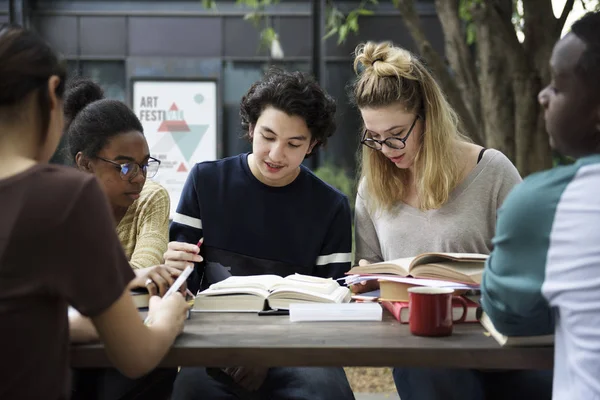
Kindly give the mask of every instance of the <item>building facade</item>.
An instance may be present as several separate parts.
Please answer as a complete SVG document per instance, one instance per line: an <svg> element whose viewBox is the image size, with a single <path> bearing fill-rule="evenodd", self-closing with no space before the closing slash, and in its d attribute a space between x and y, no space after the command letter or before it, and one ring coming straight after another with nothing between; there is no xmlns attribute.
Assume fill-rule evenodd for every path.
<svg viewBox="0 0 600 400"><path fill-rule="evenodd" d="M217 153L220 158L249 150L249 144L240 139L239 101L252 82L260 78L267 67L274 64L289 70L313 71L314 57L319 57L323 67L320 80L328 91L338 102L338 129L328 146L309 166L314 167L331 162L351 174L355 170L361 123L359 113L349 105L346 87L353 78L352 53L358 43L368 40L388 40L412 50L417 50L398 12L389 4L383 2L374 9L374 15L360 18L360 35L349 35L345 43L339 45L335 36L322 42L323 49L316 51L312 24L315 11L310 1L282 1L266 9L262 24L273 28L279 36L284 58L272 59L270 50L260 46L260 29L243 18L249 11L231 1L217 1L216 9L206 10L200 0L176 1L126 1L98 0L76 1L46 0L0 0L0 24L12 18L36 30L65 56L71 73L92 78L103 86L108 97L122 100L131 105L132 97L132 82L137 79L207 79L217 81ZM422 24L434 48L443 53L444 39L433 1L419 1L417 5ZM335 2L343 9L355 8L360 2Z"/></svg>

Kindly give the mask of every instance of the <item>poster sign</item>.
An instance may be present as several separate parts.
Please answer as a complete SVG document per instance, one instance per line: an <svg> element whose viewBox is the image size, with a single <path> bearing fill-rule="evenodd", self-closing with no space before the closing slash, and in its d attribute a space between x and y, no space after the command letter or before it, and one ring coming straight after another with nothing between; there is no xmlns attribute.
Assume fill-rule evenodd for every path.
<svg viewBox="0 0 600 400"><path fill-rule="evenodd" d="M191 168L198 162L217 160L217 85L215 81L138 80L133 82L133 105L134 111L142 123L151 155L161 161L161 166L153 180L160 184L169 192L171 203L170 217L173 218L185 182Z"/></svg>

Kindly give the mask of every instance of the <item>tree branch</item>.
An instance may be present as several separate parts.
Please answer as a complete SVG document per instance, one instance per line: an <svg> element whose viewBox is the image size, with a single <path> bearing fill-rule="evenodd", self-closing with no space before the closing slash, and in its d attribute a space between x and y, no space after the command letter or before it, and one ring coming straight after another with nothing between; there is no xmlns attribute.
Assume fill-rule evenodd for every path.
<svg viewBox="0 0 600 400"><path fill-rule="evenodd" d="M568 16L572 10L574 6L575 0L567 0L560 16L557 21L556 29L557 31L559 36L563 29L566 22Z"/></svg>
<svg viewBox="0 0 600 400"><path fill-rule="evenodd" d="M468 135L477 143L484 144L484 140L480 132L480 129L466 105L462 97L460 90L442 58L433 48L427 39L421 26L419 17L414 6L414 0L396 0L394 3L402 15L404 23L415 43L419 49L420 54L427 62L434 72L449 101L460 116L464 131Z"/></svg>
<svg viewBox="0 0 600 400"><path fill-rule="evenodd" d="M436 0L435 3L439 18L444 34L445 40L446 56L451 67L455 74L456 80L467 107L475 120L480 121L481 114L479 96L479 83L474 61L467 43L462 21L459 15L459 0Z"/></svg>

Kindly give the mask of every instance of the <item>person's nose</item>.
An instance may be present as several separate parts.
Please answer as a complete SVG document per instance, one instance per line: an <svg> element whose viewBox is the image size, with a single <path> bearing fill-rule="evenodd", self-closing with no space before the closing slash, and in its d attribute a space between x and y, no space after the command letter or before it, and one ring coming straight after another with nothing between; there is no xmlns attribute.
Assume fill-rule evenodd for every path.
<svg viewBox="0 0 600 400"><path fill-rule="evenodd" d="M136 166L136 171L137 171L135 175L130 181L131 183L140 184L144 184L146 179L146 177L142 169L138 166Z"/></svg>
<svg viewBox="0 0 600 400"><path fill-rule="evenodd" d="M274 162L280 162L284 160L285 158L285 143L275 143L271 148L269 154L270 159Z"/></svg>
<svg viewBox="0 0 600 400"><path fill-rule="evenodd" d="M545 108L547 108L548 104L548 91L549 91L548 87L546 87L540 91L538 95L538 101L541 106Z"/></svg>

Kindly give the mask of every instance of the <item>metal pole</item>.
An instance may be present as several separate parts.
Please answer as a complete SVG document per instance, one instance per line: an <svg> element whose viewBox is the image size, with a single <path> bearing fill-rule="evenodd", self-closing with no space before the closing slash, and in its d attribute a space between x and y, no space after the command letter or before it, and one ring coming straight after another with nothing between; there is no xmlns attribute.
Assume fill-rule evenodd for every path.
<svg viewBox="0 0 600 400"><path fill-rule="evenodd" d="M311 72L315 78L319 83L321 87L325 88L326 84L325 49L323 38L325 34L326 0L311 0L311 14L312 36ZM313 170L319 167L320 162L323 158L322 150L320 150L316 156L311 158L311 167Z"/></svg>
<svg viewBox="0 0 600 400"><path fill-rule="evenodd" d="M10 23L19 25L25 28L29 28L29 22L27 13L28 9L28 0L9 0L9 21Z"/></svg>

